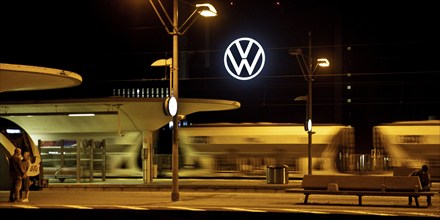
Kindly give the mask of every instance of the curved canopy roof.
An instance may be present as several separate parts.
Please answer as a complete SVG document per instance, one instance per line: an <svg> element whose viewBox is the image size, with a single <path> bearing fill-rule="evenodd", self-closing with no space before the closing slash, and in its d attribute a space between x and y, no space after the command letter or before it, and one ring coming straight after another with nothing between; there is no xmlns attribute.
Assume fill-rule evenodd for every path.
<svg viewBox="0 0 440 220"><path fill-rule="evenodd" d="M63 100L0 102L0 117L8 119L14 122L30 133L78 133L109 132L118 132L120 133L133 131L156 130L170 122L173 117L165 115L163 107L165 98L135 98L109 97L111 98L71 100L71 99ZM186 115L197 112L229 110L240 108L240 103L235 101L208 99L190 99L180 98L178 103L179 111L178 115ZM93 117L73 117L69 115L83 113L95 114Z"/></svg>
<svg viewBox="0 0 440 220"><path fill-rule="evenodd" d="M82 133L105 132L116 132L120 133L133 131L156 130L171 121L172 117L164 114L164 98L133 98L111 97L109 98L87 99L46 100L12 101L0 102L0 117L6 118L14 122L30 133ZM0 63L0 92L36 90L44 90L77 86L82 83L82 77L75 73L63 70L34 66ZM178 103L179 109L179 115L186 115L197 112L210 111L216 111L236 109L240 107L240 103L235 101L207 99L190 99L180 98ZM94 114L94 117L72 117L72 114L80 114Z"/></svg>
<svg viewBox="0 0 440 220"><path fill-rule="evenodd" d="M35 66L0 63L0 92L18 91L41 90L64 88L76 86L82 84L82 77L76 73L64 70L42 67Z"/></svg>

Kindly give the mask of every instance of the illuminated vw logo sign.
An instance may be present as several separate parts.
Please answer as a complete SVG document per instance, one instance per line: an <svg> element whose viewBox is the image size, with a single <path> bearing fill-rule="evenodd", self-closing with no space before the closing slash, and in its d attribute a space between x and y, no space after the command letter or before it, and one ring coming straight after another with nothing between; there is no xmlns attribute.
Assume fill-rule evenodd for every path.
<svg viewBox="0 0 440 220"><path fill-rule="evenodd" d="M264 66L265 62L265 55L264 51L262 47L258 42L250 38L244 37L236 40L231 43L226 50L224 57L224 64L226 69L230 75L239 80L249 80L257 76L262 70Z"/></svg>

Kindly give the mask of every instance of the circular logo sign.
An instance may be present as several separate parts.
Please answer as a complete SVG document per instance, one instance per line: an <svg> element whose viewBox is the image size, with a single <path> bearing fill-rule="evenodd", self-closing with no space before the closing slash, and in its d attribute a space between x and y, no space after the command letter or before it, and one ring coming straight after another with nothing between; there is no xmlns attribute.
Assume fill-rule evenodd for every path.
<svg viewBox="0 0 440 220"><path fill-rule="evenodd" d="M265 62L265 55L264 50L260 44L255 40L251 38L244 37L235 40L228 46L224 55L224 64L226 69L230 75L239 80L249 80L255 78L262 70L264 66Z"/></svg>

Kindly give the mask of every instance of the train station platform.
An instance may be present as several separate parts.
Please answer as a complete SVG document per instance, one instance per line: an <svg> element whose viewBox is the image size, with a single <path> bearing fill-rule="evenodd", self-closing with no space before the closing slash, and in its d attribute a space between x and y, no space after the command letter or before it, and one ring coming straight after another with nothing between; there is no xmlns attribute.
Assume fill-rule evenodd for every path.
<svg viewBox="0 0 440 220"><path fill-rule="evenodd" d="M103 181L102 179L94 179L93 181L85 180L78 182L74 179L67 179L63 182L53 179L50 180L47 187L43 188L43 190L82 190L105 191L168 191L172 189L172 179L170 178L154 179L152 183L144 183L143 179L133 178L108 178ZM301 187L301 180L290 180L286 183L281 184L275 183L270 183L265 179L213 179L209 178L205 179L179 178L178 181L179 190L184 191L233 191L266 192L284 192L285 188Z"/></svg>
<svg viewBox="0 0 440 220"><path fill-rule="evenodd" d="M301 187L302 180L291 179L286 183L278 184L280 183L268 183L267 179L248 179L244 178L240 179L206 179L178 178L178 186L180 191L203 191L207 192L224 191L255 192L283 192L287 188ZM67 179L63 182L53 179L50 180L48 186L42 189L47 191L62 190L67 190L71 191L78 190L101 191L170 191L172 188L172 178L154 179L152 183L144 183L142 179L134 178L108 178L103 181L100 179L94 179L92 182L88 180L83 180L78 183L73 179ZM433 184L432 191L440 192L440 182L434 182Z"/></svg>

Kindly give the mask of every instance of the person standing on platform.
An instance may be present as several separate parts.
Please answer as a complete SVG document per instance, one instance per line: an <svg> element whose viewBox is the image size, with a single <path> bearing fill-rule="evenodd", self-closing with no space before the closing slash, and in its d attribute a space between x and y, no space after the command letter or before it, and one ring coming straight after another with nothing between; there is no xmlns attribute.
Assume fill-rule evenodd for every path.
<svg viewBox="0 0 440 220"><path fill-rule="evenodd" d="M24 197L21 198L21 202L29 202L29 197L30 185L32 184L30 180L29 173L31 165L30 157L30 153L29 151L25 151L23 154L23 160L21 161L22 169L27 172L26 173L22 181L22 191L24 191L25 192Z"/></svg>
<svg viewBox="0 0 440 220"><path fill-rule="evenodd" d="M22 168L21 163L21 149L19 148L15 148L14 153L9 159L9 168L11 180L11 187L10 191L9 200L11 202L19 202L20 196L20 192L22 185L22 180L25 175L26 175L26 171Z"/></svg>

